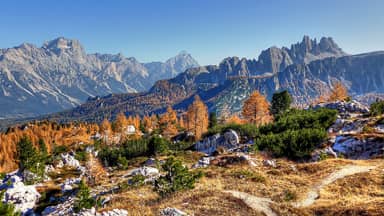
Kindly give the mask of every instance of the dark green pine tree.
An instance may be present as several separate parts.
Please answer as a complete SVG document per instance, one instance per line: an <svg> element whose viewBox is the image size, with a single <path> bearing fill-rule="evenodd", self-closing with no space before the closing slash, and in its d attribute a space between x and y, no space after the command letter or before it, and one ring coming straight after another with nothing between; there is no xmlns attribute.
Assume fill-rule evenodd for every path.
<svg viewBox="0 0 384 216"><path fill-rule="evenodd" d="M20 140L17 145L17 153L19 162L19 166L21 170L26 169L30 170L36 167L37 163L39 163L39 156L29 137L25 136L20 139Z"/></svg>
<svg viewBox="0 0 384 216"><path fill-rule="evenodd" d="M288 91L284 90L285 91L274 93L273 95L271 103L271 112L275 118L289 110L292 102L292 98Z"/></svg>
<svg viewBox="0 0 384 216"><path fill-rule="evenodd" d="M211 112L209 115L209 128L213 128L213 127L217 126L218 121L216 112Z"/></svg>
<svg viewBox="0 0 384 216"><path fill-rule="evenodd" d="M96 199L92 198L90 194L90 190L84 180L81 180L76 197L76 199L74 205L74 211L77 213L81 211L83 209L90 209L96 205Z"/></svg>
<svg viewBox="0 0 384 216"><path fill-rule="evenodd" d="M188 168L182 165L181 161L177 160L170 156L162 166L163 170L167 173L163 176L162 176L155 181L155 190L163 197L175 192L184 190L193 189L196 181L202 176L202 172L192 172L188 170Z"/></svg>

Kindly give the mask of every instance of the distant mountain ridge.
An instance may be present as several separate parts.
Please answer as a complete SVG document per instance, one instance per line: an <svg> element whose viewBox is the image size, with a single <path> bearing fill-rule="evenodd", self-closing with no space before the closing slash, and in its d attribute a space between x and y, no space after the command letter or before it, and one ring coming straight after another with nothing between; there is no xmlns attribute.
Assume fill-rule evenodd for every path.
<svg viewBox="0 0 384 216"><path fill-rule="evenodd" d="M124 112L129 115L139 114L162 113L167 105L172 105L175 109L184 110L191 102L196 94L200 96L208 106L210 111L220 114L227 113L232 114L240 111L243 102L253 90L258 90L270 98L275 91L288 90L292 95L296 104L308 103L325 91L329 90L335 81L342 81L348 88L353 97L369 93L384 93L384 52L375 52L356 55L349 55L342 51L331 38L322 38L319 43L305 36L302 42L292 45L290 49L273 47L263 51L257 60L234 57L226 58L218 65L210 65L191 68L171 79L157 81L149 91L136 94L122 94L105 97L90 101L71 110L47 116L48 118L60 121L70 120L101 121L103 117L112 118L119 112Z"/></svg>
<svg viewBox="0 0 384 216"><path fill-rule="evenodd" d="M84 102L90 97L103 96L113 93L125 93L147 91L157 80L171 78L191 67L195 67L199 65L190 54L183 52L165 62L141 63L134 58L127 58L120 54L115 55L109 54L87 54L79 41L61 37L44 43L42 47L37 47L31 44L25 43L17 47L5 49L0 49L0 118L35 116L71 108Z"/></svg>

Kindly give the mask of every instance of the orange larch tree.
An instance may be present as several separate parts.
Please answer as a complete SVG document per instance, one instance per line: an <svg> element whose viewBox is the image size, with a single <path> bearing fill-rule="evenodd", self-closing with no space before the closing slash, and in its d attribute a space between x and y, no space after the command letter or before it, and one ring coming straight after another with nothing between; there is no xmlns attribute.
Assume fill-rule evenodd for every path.
<svg viewBox="0 0 384 216"><path fill-rule="evenodd" d="M242 120L238 115L233 115L231 116L225 120L225 123L228 124L243 124L244 122L243 118Z"/></svg>
<svg viewBox="0 0 384 216"><path fill-rule="evenodd" d="M99 130L100 134L104 135L108 135L111 134L111 130L112 132L110 121L109 123L108 119L104 119L101 123L99 127Z"/></svg>
<svg viewBox="0 0 384 216"><path fill-rule="evenodd" d="M120 112L116 117L114 130L116 130L113 132L122 133L123 133L127 125L127 119L124 113Z"/></svg>
<svg viewBox="0 0 384 216"><path fill-rule="evenodd" d="M171 106L168 106L167 109L166 113L165 113L161 116L159 121L160 127L161 130L163 135L169 138L177 134L178 130L177 129L177 116L176 111L173 110Z"/></svg>
<svg viewBox="0 0 384 216"><path fill-rule="evenodd" d="M185 128L184 117L182 116L179 117L179 121L178 125L181 130L184 130Z"/></svg>
<svg viewBox="0 0 384 216"><path fill-rule="evenodd" d="M246 101L244 101L242 112L242 115L247 122L258 125L262 125L267 123L271 121L272 120L272 116L270 115L269 104L265 96L261 95L258 91L254 91Z"/></svg>
<svg viewBox="0 0 384 216"><path fill-rule="evenodd" d="M145 131L142 132L149 132L149 133L153 131L153 123L150 117L146 115L147 116L144 116L142 120L144 129Z"/></svg>
<svg viewBox="0 0 384 216"><path fill-rule="evenodd" d="M208 128L209 123L208 116L208 108L200 98L200 97L196 95L195 98L194 102L188 107L187 114L187 127L188 131L192 132L197 140L201 138L202 134L206 132Z"/></svg>
<svg viewBox="0 0 384 216"><path fill-rule="evenodd" d="M330 102L339 101L345 101L349 96L348 97L348 92L347 88L343 85L343 83L339 81L340 82L336 82L331 90L328 101Z"/></svg>

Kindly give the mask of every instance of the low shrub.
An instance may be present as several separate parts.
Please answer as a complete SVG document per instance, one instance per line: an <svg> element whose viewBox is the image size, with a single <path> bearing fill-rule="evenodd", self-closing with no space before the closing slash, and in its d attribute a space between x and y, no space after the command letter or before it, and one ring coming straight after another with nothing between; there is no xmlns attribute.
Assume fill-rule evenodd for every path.
<svg viewBox="0 0 384 216"><path fill-rule="evenodd" d="M170 156L162 166L162 168L166 173L165 175L158 178L155 182L155 191L159 193L163 197L178 191L193 189L196 181L198 179L202 176L202 172L197 172L197 173L189 171L188 168L182 165L181 161L177 160Z"/></svg>
<svg viewBox="0 0 384 216"><path fill-rule="evenodd" d="M286 201L287 202L297 200L297 193L294 191L289 190L285 190L284 193L284 199L283 197L284 201Z"/></svg>
<svg viewBox="0 0 384 216"><path fill-rule="evenodd" d="M104 165L105 166L117 166L119 165L123 167L128 164L124 162L135 157L144 156L150 155L149 154L149 140L147 139L139 139L135 140L128 140L124 142L121 146L117 146L113 147L107 146L100 147L100 152L99 150L98 156L101 161Z"/></svg>
<svg viewBox="0 0 384 216"><path fill-rule="evenodd" d="M382 101L377 101L371 104L370 107L370 112L371 116L376 116L384 114L384 100L380 100Z"/></svg>
<svg viewBox="0 0 384 216"><path fill-rule="evenodd" d="M13 204L9 203L5 203L2 201L5 193L5 191L0 191L0 215L5 216L21 216L21 213L16 211L15 210L15 206Z"/></svg>
<svg viewBox="0 0 384 216"><path fill-rule="evenodd" d="M52 155L56 156L69 151L69 148L67 146L61 145L60 146L54 145L52 153Z"/></svg>
<svg viewBox="0 0 384 216"><path fill-rule="evenodd" d="M44 153L42 154L36 149L32 143L32 142L29 137L25 136L20 139L20 140L17 144L17 158L19 161L19 166L20 170L27 170L37 175L34 178L28 179L27 184L33 184L37 182L42 180L44 173L45 166L46 160L46 156Z"/></svg>
<svg viewBox="0 0 384 216"><path fill-rule="evenodd" d="M257 126L252 124L226 124L224 125L219 125L215 127L209 129L208 132L203 136L206 137L211 136L218 133L223 133L231 129L234 130L239 133L239 135L248 137L249 138L255 138L259 134L259 130Z"/></svg>
<svg viewBox="0 0 384 216"><path fill-rule="evenodd" d="M79 160L80 161L84 162L88 160L88 153L84 150L80 150L82 151L76 151L75 155L75 159Z"/></svg>
<svg viewBox="0 0 384 216"><path fill-rule="evenodd" d="M74 212L78 213L79 212L83 209L90 209L93 207L97 205L96 199L90 196L90 191L88 187L84 181L82 180L79 185L79 188L77 193L75 202L73 206L74 206Z"/></svg>
<svg viewBox="0 0 384 216"><path fill-rule="evenodd" d="M298 130L308 128L313 128L326 129L330 127L336 120L337 111L329 109L322 108L317 110L301 110L293 109L281 115L279 119L275 122L265 125L259 128L260 134L279 133L289 130Z"/></svg>
<svg viewBox="0 0 384 216"><path fill-rule="evenodd" d="M301 130L290 130L275 134L271 133L266 135L260 135L260 137L255 140L255 146L259 149L270 151L274 156L278 157L285 156L292 159L296 159L305 158L309 157L312 151L327 138L327 132L323 129L310 129L306 128Z"/></svg>
<svg viewBox="0 0 384 216"><path fill-rule="evenodd" d="M154 136L150 139L148 149L150 154L154 155L163 154L167 153L169 150L170 142L164 138L163 138L159 136Z"/></svg>
<svg viewBox="0 0 384 216"><path fill-rule="evenodd" d="M145 177L142 175L137 175L133 176L130 180L130 182L129 182L132 187L139 187L144 185L145 183Z"/></svg>

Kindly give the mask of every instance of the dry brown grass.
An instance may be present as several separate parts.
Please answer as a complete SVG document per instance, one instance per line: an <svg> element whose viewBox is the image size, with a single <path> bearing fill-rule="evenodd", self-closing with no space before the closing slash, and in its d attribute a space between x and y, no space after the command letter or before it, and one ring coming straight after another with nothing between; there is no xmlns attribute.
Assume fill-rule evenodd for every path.
<svg viewBox="0 0 384 216"><path fill-rule="evenodd" d="M104 209L122 208L127 209L130 215L157 215L161 209L168 207L174 207L193 215L262 215L249 207L242 201L223 191L232 190L244 192L254 196L271 198L274 203L270 207L279 215L384 215L384 211L382 207L384 203L384 172L384 159L359 161L340 159L332 159L314 163L304 163L300 164L282 159L278 159L276 168L263 166L261 155L254 155L253 159L259 166L253 167L245 163L226 164L226 166L213 165L203 170L205 175L196 185L193 190L179 192L169 197L161 198L148 186L129 190L113 196L112 202ZM320 190L320 198L311 206L307 208L296 208L292 206L293 201L302 199L311 188L332 173L348 165L377 166L374 170L365 173L357 174L340 179Z"/></svg>
<svg viewBox="0 0 384 216"><path fill-rule="evenodd" d="M360 164L370 164L378 167L366 173L361 173L346 177L338 180L324 188L320 192L320 199L309 209L318 215L384 215L384 171L383 173L384 163L382 159L375 159L377 160L359 161L355 161Z"/></svg>

